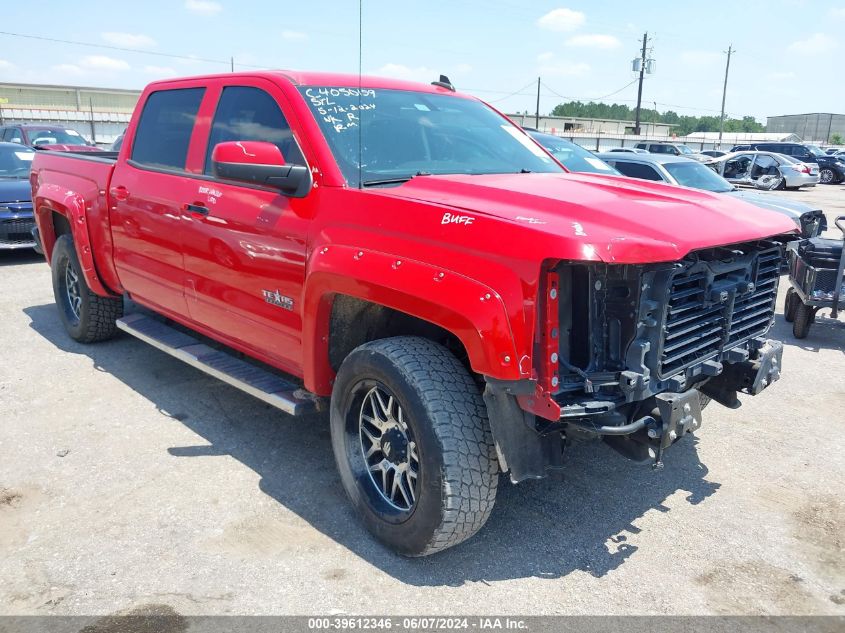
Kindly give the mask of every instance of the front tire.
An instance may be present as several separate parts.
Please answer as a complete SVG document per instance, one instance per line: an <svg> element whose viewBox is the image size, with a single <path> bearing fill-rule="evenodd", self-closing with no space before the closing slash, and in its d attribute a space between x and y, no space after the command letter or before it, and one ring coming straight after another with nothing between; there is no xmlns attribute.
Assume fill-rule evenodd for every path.
<svg viewBox="0 0 845 633"><path fill-rule="evenodd" d="M805 304L799 298L795 311L793 325L793 335L798 339L803 339L807 337L815 316L815 312L812 307Z"/></svg>
<svg viewBox="0 0 845 633"><path fill-rule="evenodd" d="M429 340L416 337L397 337L368 342L352 351L341 366L333 388L330 419L333 450L344 489L369 531L387 546L406 556L425 556L455 545L472 536L484 525L494 505L498 478L498 461L481 392L467 369L445 348Z"/></svg>
<svg viewBox="0 0 845 633"><path fill-rule="evenodd" d="M801 301L794 288L790 287L787 291L785 299L784 318L786 322L793 322L798 305Z"/></svg>
<svg viewBox="0 0 845 633"><path fill-rule="evenodd" d="M111 339L117 331L116 320L123 316L123 298L105 297L93 293L86 284L71 235L62 235L56 240L51 259L51 268L54 296L64 328L70 337L81 343L91 343Z"/></svg>

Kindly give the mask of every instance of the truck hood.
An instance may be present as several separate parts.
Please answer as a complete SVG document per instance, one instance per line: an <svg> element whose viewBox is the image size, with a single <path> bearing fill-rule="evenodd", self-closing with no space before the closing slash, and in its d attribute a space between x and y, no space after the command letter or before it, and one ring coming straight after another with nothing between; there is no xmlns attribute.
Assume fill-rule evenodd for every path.
<svg viewBox="0 0 845 633"><path fill-rule="evenodd" d="M530 174L419 176L400 186L377 189L379 194L442 205L483 218L496 218L562 238L560 253L540 253L542 257L572 258L570 253L578 253L576 259L623 263L642 263L678 260L693 250L754 240L797 231L794 221L779 214L756 207L730 196L622 177L579 173Z"/></svg>
<svg viewBox="0 0 845 633"><path fill-rule="evenodd" d="M31 198L31 186L28 178L18 179L4 178L0 177L0 203L29 201Z"/></svg>

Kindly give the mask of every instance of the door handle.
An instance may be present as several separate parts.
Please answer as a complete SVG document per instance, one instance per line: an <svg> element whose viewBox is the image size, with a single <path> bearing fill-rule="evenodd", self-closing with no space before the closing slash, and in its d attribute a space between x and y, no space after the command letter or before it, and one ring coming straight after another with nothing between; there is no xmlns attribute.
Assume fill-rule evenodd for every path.
<svg viewBox="0 0 845 633"><path fill-rule="evenodd" d="M205 217L209 215L209 209L203 205L187 203L183 205L183 210L195 215L199 215Z"/></svg>
<svg viewBox="0 0 845 633"><path fill-rule="evenodd" d="M123 186L121 185L110 188L109 193L114 199L120 201L124 201L128 199L130 194L128 190Z"/></svg>

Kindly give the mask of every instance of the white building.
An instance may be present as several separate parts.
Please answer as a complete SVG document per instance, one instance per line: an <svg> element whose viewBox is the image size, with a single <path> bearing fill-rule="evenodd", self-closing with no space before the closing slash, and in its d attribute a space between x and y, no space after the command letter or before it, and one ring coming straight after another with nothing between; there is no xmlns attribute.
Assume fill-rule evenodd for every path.
<svg viewBox="0 0 845 633"><path fill-rule="evenodd" d="M102 145L110 144L126 128L141 91L67 86L0 83L0 123L45 124L59 124L75 130L88 139Z"/></svg>

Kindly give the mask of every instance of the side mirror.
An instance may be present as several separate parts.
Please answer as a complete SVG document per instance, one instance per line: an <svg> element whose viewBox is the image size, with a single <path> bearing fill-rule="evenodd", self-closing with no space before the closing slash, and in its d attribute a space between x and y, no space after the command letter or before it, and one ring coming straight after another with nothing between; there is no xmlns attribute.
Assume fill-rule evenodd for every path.
<svg viewBox="0 0 845 633"><path fill-rule="evenodd" d="M311 173L307 166L285 164L284 157L278 147L272 143L263 141L230 141L216 144L212 152L212 173L217 178L277 189L284 193L293 197L304 197L311 188Z"/></svg>

